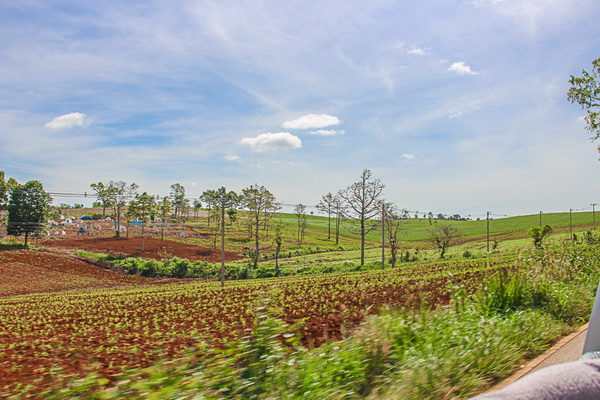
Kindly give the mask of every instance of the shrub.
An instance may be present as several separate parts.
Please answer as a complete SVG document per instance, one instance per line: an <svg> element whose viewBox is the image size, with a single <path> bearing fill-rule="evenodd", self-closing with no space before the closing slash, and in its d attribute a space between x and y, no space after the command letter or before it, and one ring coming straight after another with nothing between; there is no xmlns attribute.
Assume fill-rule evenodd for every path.
<svg viewBox="0 0 600 400"><path fill-rule="evenodd" d="M522 307L525 303L525 297L524 293L525 285L523 276L503 271L487 279L480 292L474 296L478 309L482 314L487 315L502 314L516 310Z"/></svg>

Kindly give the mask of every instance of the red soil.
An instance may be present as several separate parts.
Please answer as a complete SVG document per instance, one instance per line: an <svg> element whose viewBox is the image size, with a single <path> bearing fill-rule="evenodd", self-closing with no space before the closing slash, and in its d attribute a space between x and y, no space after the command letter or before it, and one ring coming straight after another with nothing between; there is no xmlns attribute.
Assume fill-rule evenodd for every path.
<svg viewBox="0 0 600 400"><path fill-rule="evenodd" d="M104 288L121 286L144 285L171 282L175 280L149 278L132 275L125 275L94 266L67 256L23 250L15 250L11 251L0 251L0 297L23 294L52 292L75 289L96 288Z"/></svg>
<svg viewBox="0 0 600 400"><path fill-rule="evenodd" d="M41 245L53 248L61 248L76 249L108 253L118 253L126 256L155 259L160 260L175 257L187 259L192 261L221 262L221 253L219 249L210 249L190 244L171 241L165 239L161 249L161 240L154 238L144 238L144 251L142 251L142 238L138 237L127 238L101 237L89 237L91 238L73 239L46 240ZM225 251L225 261L228 262L239 259L244 258L244 256L237 253Z"/></svg>

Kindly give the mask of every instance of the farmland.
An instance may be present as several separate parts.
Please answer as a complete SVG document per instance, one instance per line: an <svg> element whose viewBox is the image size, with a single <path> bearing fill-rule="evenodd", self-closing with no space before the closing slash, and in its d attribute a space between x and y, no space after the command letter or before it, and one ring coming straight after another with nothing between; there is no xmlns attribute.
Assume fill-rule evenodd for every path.
<svg viewBox="0 0 600 400"><path fill-rule="evenodd" d="M2 270L0 277L0 298L14 295L51 292L88 288L102 288L122 286L147 285L165 283L161 280L155 280L138 276L126 276L119 273L105 270L71 258L53 254L38 252L32 252L24 250L16 250L12 251L0 251L0 263Z"/></svg>
<svg viewBox="0 0 600 400"><path fill-rule="evenodd" d="M0 346L3 350L1 383L5 391L13 391L19 386L30 384L38 391L60 376L76 376L94 370L108 378L131 367L146 367L159 358L172 358L201 343L222 346L243 336L252 325L256 316L254 310L263 298L270 297L287 323L303 322L299 333L307 346L318 346L325 340L344 338L366 315L375 313L384 305L394 307L419 304L432 306L449 302L451 285L461 282L469 285L480 280L481 274L502 264L491 262L472 261L424 265L390 271L370 271L352 274L328 275L232 282L223 289L214 283L197 282L168 284L114 289L86 289L63 292L6 297L0 300ZM4 252L5 259L10 260L14 252ZM42 280L51 276L40 274Z"/></svg>
<svg viewBox="0 0 600 400"><path fill-rule="evenodd" d="M122 274L97 267L72 256L75 249L88 249L114 256L133 256L158 259L179 255L209 263L219 260L214 244L214 231L202 229L201 221L188 223L186 236L166 236L161 249L155 236L142 239L133 232L129 239L74 236L47 241L46 251L25 250L6 245L0 252L0 264L3 273L0 282L0 385L4 393L19 396L39 394L93 373L109 384L118 382L124 374L166 360L177 359L198 348L226 349L245 340L260 318L260 307L267 300L273 316L287 324L301 346L307 349L323 346L332 341L351 340L370 317L388 309L437 310L451 302L452 291L459 287L468 294L477 292L484 280L500 271L511 271L531 262L512 249L521 249L528 244L526 231L529 220L502 221L505 231L492 233L494 240L503 239L501 250L474 258L462 258L463 251L485 251L482 234L486 221L446 221L463 227L463 235L450 252L450 260L437 260L435 248L423 236L437 222L412 220L402 222L406 230L402 244L412 260L402 262L399 268L381 268L381 252L375 237L369 242L365 268L358 268L357 238L346 230L338 245L326 237L326 218L311 217L304 244L297 244L292 221L288 221L281 264L285 272L310 267L324 267L330 273L262 279L228 281L223 289L213 280L152 278ZM249 237L234 226L228 226L228 268L240 268L248 263L241 250ZM554 333L542 339L537 349L568 328L558 320ZM269 269L274 263L268 238L262 262ZM587 216L573 232L589 230L591 216ZM562 244L566 227L557 227L554 242ZM567 321L585 316L585 307Z"/></svg>

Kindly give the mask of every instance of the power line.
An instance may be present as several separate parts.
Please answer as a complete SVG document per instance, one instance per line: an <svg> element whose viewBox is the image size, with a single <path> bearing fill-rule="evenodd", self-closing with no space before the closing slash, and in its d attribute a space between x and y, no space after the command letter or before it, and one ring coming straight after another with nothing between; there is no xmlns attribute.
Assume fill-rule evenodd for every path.
<svg viewBox="0 0 600 400"><path fill-rule="evenodd" d="M102 198L97 193L62 191L46 191L44 192L54 198L68 198L91 199L97 199ZM402 209L402 213L410 215L421 214L426 215L423 217L416 217L420 219L427 219L429 214L432 213L434 218L440 215L447 217L460 214L456 213L454 214L427 212L422 212L415 210ZM523 214L493 213L489 212L489 217L505 218L523 216ZM578 208L571 208L569 212L594 211L596 203L590 203L589 206ZM463 218L467 217L471 219L484 218L488 216L487 212L480 214L469 214L461 216ZM278 206L293 207L301 203L277 202ZM119 198L125 201L135 198L135 195L121 195ZM11 193L32 193L32 191L26 190L12 190ZM568 212L565 210L563 211L544 211L543 214L562 213ZM320 210L316 205L305 205L306 208L313 210ZM170 197L169 195L165 196L155 195L157 200ZM186 197L185 200L198 200L200 196L196 197ZM537 213L525 214L526 215L537 215Z"/></svg>

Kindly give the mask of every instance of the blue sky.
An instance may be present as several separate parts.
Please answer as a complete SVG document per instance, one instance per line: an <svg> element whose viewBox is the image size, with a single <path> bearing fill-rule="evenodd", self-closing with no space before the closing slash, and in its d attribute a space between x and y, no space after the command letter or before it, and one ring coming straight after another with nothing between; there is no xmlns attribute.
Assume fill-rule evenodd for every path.
<svg viewBox="0 0 600 400"><path fill-rule="evenodd" d="M0 6L0 170L22 182L39 179L49 192L85 192L93 182L115 180L139 183L141 191L166 196L172 183L182 183L189 198L221 186L236 191L255 183L266 186L282 203L315 205L324 193L335 192L356 181L365 167L386 185L385 197L402 208L427 212L481 216L488 210L499 216L589 208L600 199L600 165L595 144L590 142L580 107L566 101L569 77L591 67L591 60L600 57L600 2L593 0L556 0L290 1L101 1L1 1Z"/></svg>

